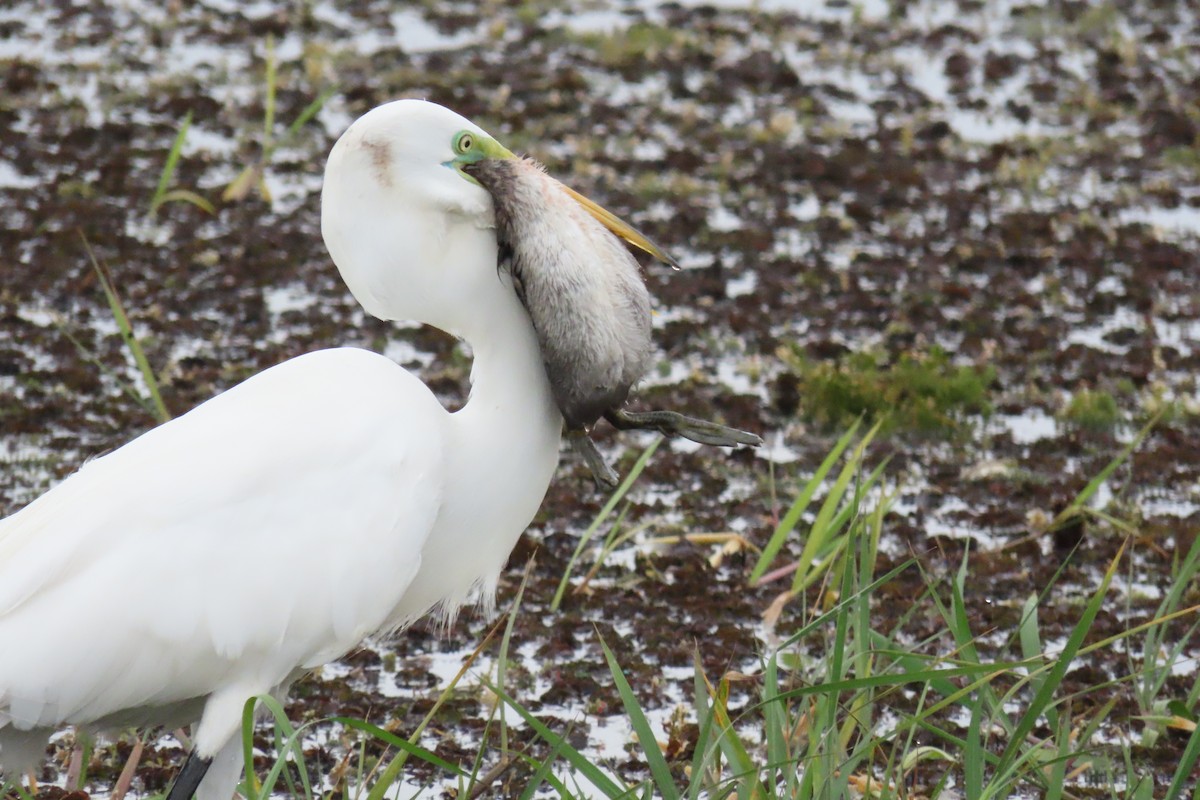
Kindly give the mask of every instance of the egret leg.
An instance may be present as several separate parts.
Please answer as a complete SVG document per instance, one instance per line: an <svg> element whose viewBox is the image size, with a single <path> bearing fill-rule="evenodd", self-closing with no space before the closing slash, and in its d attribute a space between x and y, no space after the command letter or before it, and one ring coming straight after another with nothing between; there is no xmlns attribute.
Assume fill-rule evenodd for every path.
<svg viewBox="0 0 1200 800"><path fill-rule="evenodd" d="M620 430L646 429L655 430L666 436L680 436L701 444L730 447L739 445L760 446L763 440L757 435L726 426L686 416L670 411L631 412L618 409L606 411L604 417L615 427Z"/></svg>
<svg viewBox="0 0 1200 800"><path fill-rule="evenodd" d="M566 437L576 452L583 460L589 469L598 488L602 490L611 491L615 489L619 482L619 476L604 460L595 445L584 430L569 430Z"/></svg>
<svg viewBox="0 0 1200 800"><path fill-rule="evenodd" d="M193 748L171 787L167 800L191 800L209 767L212 762L212 758L203 758L197 755L197 751Z"/></svg>

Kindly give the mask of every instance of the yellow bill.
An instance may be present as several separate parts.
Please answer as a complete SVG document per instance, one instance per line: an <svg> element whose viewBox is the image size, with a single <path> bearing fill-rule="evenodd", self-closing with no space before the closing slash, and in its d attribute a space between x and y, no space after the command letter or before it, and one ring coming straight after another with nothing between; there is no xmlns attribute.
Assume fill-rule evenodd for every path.
<svg viewBox="0 0 1200 800"><path fill-rule="evenodd" d="M680 268L676 260L629 224L596 203L563 184L565 191L608 230L631 245L647 253L656 259L676 269Z"/></svg>

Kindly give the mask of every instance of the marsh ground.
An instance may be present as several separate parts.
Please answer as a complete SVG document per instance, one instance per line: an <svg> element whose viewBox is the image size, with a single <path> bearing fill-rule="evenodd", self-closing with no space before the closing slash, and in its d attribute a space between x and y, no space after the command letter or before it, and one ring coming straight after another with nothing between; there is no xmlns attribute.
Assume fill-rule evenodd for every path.
<svg viewBox="0 0 1200 800"><path fill-rule="evenodd" d="M645 704L665 721L689 696L693 650L710 673L753 672L768 642L760 617L787 581L748 586L751 552L732 553L714 568L710 545L648 546L648 537L732 530L761 547L805 479L859 412L895 408L897 421L870 450L898 497L886 524L878 572L914 554L923 565L881 590L872 624L922 641L940 626L934 609L910 613L904 602L969 559L971 627L999 658L1025 598L1054 583L1040 614L1045 641L1064 638L1126 532L1089 517L1081 546L1039 532L1157 411L1165 413L1132 458L1108 479L1093 503L1136 530L1095 636L1110 635L1153 615L1173 565L1193 543L1200 520L1200 262L1200 22L1185 2L1128 2L664 3L643 2L329 3L14 3L0 10L0 506L11 513L79 465L154 424L119 382L142 388L87 260L81 233L111 271L175 415L265 367L320 346L354 344L381 350L419 373L449 405L463 401L470 358L447 336L367 320L342 286L320 242L317 199L327 148L354 117L386 99L417 95L449 105L644 229L684 263L679 273L649 264L661 361L637 398L764 433L766 448L729 454L677 444L661 447L632 493L625 526L648 526L556 613L547 608L577 538L605 501L569 454L500 586L504 603L531 555L537 558L515 633L515 693L529 708L622 775L639 776L595 629L611 641ZM289 710L294 719L342 713L410 730L490 620L467 613L447 636L421 627L390 645L367 648L299 687ZM1117 699L1097 748L1129 746L1143 774L1164 779L1187 739L1170 732L1143 746L1141 710L1124 684L1085 695L1088 705ZM489 709L477 690L458 692L424 742L447 758L470 760ZM192 122L173 184L210 200L215 214L183 201L148 212L171 143L187 114ZM1069 690L1101 684L1137 669L1139 656L1112 647L1068 672ZM136 787L160 789L180 756L167 739L151 749ZM278 63L273 154L262 163L268 50ZM267 192L224 201L221 194L248 164L262 164ZM647 439L598 431L603 449L626 471ZM1195 682L1195 641L1163 694L1181 698ZM323 92L333 91L313 121L284 137L286 125ZM802 603L792 602L776 623L779 631L799 627ZM98 797L111 777L111 751L96 763ZM1078 795L1107 790L1085 771L1072 786Z"/></svg>

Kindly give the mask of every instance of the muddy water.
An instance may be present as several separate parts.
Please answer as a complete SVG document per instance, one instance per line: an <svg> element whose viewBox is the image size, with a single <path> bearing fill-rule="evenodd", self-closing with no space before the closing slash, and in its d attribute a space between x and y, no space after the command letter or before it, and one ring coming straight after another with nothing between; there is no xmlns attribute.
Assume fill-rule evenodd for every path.
<svg viewBox="0 0 1200 800"><path fill-rule="evenodd" d="M386 99L419 95L453 107L632 221L681 259L681 273L649 266L660 359L638 402L698 413L765 434L763 452L726 454L679 444L661 448L634 494L626 525L649 524L646 536L736 530L762 545L798 479L810 475L841 429L816 423L784 351L830 361L869 349L893 358L941 346L957 364L994 368L989 415L967 415L954 433L891 433L872 449L901 493L885 534L883 567L915 553L937 577L956 569L969 545L976 579L970 601L975 630L1011 627L1023 599L1046 584L1065 556L1051 538L1029 537L1029 522L1063 507L1160 405L1172 411L1096 498L1139 527L1118 613L1101 616L1099 631L1112 634L1156 605L1169 564L1194 538L1198 520L1200 305L1196 249L1200 232L1200 28L1181 4L1136 0L1117 10L1080 3L950 2L790 4L518 3L333 4L13 2L0 12L0 510L13 511L93 456L153 425L122 387L142 388L86 260L83 236L112 272L175 414L279 360L322 346L353 343L385 352L422 375L448 405L463 402L469 358L446 336L367 320L341 286L318 238L318 185L327 147L354 117ZM747 556L710 566L707 546L624 547L559 614L546 608L578 535L602 505L583 468L568 456L500 591L507 600L528 557L538 557L518 627L518 696L535 712L623 775L639 776L593 626L613 643L648 709L662 721L689 698L691 651L698 642L708 671L753 670L762 649L758 616L781 587L746 588ZM395 644L368 648L299 688L290 710L294 719L344 712L411 729L489 621L467 614L447 637L421 627ZM425 743L447 758L472 759L489 709L474 689L456 696ZM278 62L275 140L261 193L222 203L222 189L261 155L268 49ZM173 184L216 203L215 215L181 202L147 213L170 145L186 114L193 120ZM1086 592L1122 540L1115 530L1091 525L1066 570L1066 585ZM1171 768L1182 738L1139 749L1132 696L1120 694L1109 741L1128 733L1147 773ZM1086 388L1114 396L1121 424L1093 431L1063 418L1073 396ZM179 752L167 739L153 748L137 788L152 791L168 779ZM1124 654L1108 654L1068 677L1069 686L1128 671ZM599 431L601 447L626 470L646 440ZM1077 609L1067 590L1042 617L1047 641L1066 631ZM335 91L311 123L285 137L287 125L323 90ZM330 765L339 749L336 730L312 745ZM99 796L116 767L109 751L95 770ZM915 636L937 629L932 610L909 621ZM913 596L916 577L908 575L886 595ZM891 629L886 603L875 624ZM1180 669L1174 696L1192 679Z"/></svg>

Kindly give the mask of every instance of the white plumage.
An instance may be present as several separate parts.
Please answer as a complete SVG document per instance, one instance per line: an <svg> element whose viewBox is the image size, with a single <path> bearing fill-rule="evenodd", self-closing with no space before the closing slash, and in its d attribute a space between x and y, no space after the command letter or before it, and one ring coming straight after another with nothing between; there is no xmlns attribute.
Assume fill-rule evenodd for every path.
<svg viewBox="0 0 1200 800"><path fill-rule="evenodd" d="M193 733L197 755L214 760L196 796L229 800L240 769L237 734L244 700L262 692L281 696L300 674L348 651L370 632L402 627L438 605L450 613L478 587L490 592L509 552L537 510L557 462L562 421L551 396L535 334L507 276L498 272L491 200L486 191L453 168L455 133L481 130L447 109L417 101L398 101L373 110L349 128L331 152L323 191L322 234L345 280L367 311L384 319L417 319L467 338L474 352L471 397L459 412L448 414L420 381L382 356L355 349L322 350L276 366L86 466L0 525L0 761L9 771L36 761L49 734L67 723L101 727L199 722Z"/></svg>

